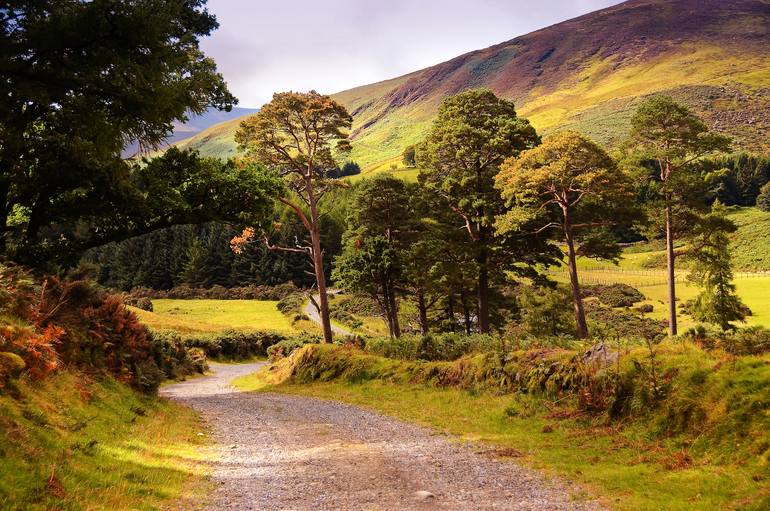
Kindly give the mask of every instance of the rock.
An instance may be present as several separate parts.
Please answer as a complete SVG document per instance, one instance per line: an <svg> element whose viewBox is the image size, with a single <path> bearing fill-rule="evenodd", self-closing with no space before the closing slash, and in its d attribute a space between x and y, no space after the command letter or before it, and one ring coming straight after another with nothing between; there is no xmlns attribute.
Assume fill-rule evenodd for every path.
<svg viewBox="0 0 770 511"><path fill-rule="evenodd" d="M425 501L431 500L435 498L435 495L432 493L424 490L420 490L415 492L415 497L420 500Z"/></svg>

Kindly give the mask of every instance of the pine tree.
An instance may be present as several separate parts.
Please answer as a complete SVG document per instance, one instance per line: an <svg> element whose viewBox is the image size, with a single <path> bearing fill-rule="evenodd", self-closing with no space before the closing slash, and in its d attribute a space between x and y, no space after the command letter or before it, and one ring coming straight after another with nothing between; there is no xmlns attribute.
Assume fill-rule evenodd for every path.
<svg viewBox="0 0 770 511"><path fill-rule="evenodd" d="M691 305L691 312L694 319L718 325L725 331L734 328L731 322L744 320L746 308L736 293L736 288L733 282L732 258L729 248L729 234L738 228L725 215L725 207L717 201L712 207L712 211L702 219L698 234L693 244L696 247L689 256L694 262L689 279L702 289Z"/></svg>

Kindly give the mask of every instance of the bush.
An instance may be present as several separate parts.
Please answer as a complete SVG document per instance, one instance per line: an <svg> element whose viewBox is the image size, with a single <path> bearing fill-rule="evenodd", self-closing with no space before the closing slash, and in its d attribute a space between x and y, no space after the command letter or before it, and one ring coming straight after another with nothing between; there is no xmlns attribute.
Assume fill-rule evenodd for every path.
<svg viewBox="0 0 770 511"><path fill-rule="evenodd" d="M330 314L331 319L336 321L343 325L348 327L352 329L358 329L363 326L363 322L352 314L351 313L341 309L333 309Z"/></svg>
<svg viewBox="0 0 770 511"><path fill-rule="evenodd" d="M654 306L651 304L643 304L635 308L636 311L640 313L645 313L643 314L652 313L654 310Z"/></svg>
<svg viewBox="0 0 770 511"><path fill-rule="evenodd" d="M770 212L770 182L762 186L756 200L756 206L761 210L766 212Z"/></svg>
<svg viewBox="0 0 770 511"><path fill-rule="evenodd" d="M664 331L666 327L666 322L647 318L643 318L632 312L605 307L595 303L586 303L586 318L592 323L590 330L596 333L601 333L615 337L633 339L645 338L646 336L655 337Z"/></svg>
<svg viewBox="0 0 770 511"><path fill-rule="evenodd" d="M135 301L142 298L155 299L205 299L238 300L244 299L251 300L280 300L291 294L298 292L298 288L290 282L275 286L257 285L229 288L217 285L207 288L196 288L185 285L178 286L168 290L158 290L142 287L137 287L131 290L126 296L126 302L133 306Z"/></svg>
<svg viewBox="0 0 770 511"><path fill-rule="evenodd" d="M0 304L0 312L5 316L0 324L0 352L13 354L24 362L23 374L35 379L43 378L64 364L93 373L108 372L121 381L145 391L154 391L164 377L178 377L195 370L201 370L201 361L192 362L186 348L180 345L159 343L133 312L126 308L120 296L106 294L90 281L78 278L66 280L55 277L35 279L22 269L2 266L0 270L0 296L5 298Z"/></svg>
<svg viewBox="0 0 770 511"><path fill-rule="evenodd" d="M223 333L185 338L184 343L188 348L200 348L207 358L230 360L242 360L257 357L263 357L268 355L268 348L287 339L284 335L276 332L264 331L243 332L239 331L228 331Z"/></svg>
<svg viewBox="0 0 770 511"><path fill-rule="evenodd" d="M308 344L316 344L320 343L322 339L320 337L311 335L303 335L296 337L283 340L271 346L267 349L267 353L271 361L275 361L288 356L296 350Z"/></svg>
<svg viewBox="0 0 770 511"><path fill-rule="evenodd" d="M685 336L690 338L707 350L721 349L728 353L738 356L753 355L759 355L770 352L770 330L759 326L754 326L727 332L709 329L700 324L686 332Z"/></svg>
<svg viewBox="0 0 770 511"><path fill-rule="evenodd" d="M150 298L144 297L135 298L129 295L127 295L124 299L125 304L135 307L142 310L152 312L153 308L152 300Z"/></svg>
<svg viewBox="0 0 770 511"><path fill-rule="evenodd" d="M581 294L584 298L589 297L596 297L601 303L611 307L631 307L634 303L645 300L645 296L635 288L626 284L617 283L609 285L595 285L583 286L581 290Z"/></svg>
<svg viewBox="0 0 770 511"><path fill-rule="evenodd" d="M476 334L468 335L456 333L441 333L422 336L418 335L404 335L397 339L381 338L368 339L364 348L367 352L385 357L406 360L426 360L430 361L449 360L455 360L465 355L472 353L488 352L503 349L504 341L499 337L483 334Z"/></svg>
<svg viewBox="0 0 770 511"><path fill-rule="evenodd" d="M303 293L295 292L280 299L277 305L278 310L284 314L290 316L299 315L301 314L301 310L306 300L306 295Z"/></svg>

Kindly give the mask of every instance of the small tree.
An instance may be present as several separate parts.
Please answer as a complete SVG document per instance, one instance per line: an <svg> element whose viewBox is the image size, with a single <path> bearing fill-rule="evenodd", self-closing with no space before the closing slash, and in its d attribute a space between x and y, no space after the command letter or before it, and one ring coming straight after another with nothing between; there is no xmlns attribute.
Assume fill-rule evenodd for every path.
<svg viewBox="0 0 770 511"><path fill-rule="evenodd" d="M410 188L414 187L397 178L385 175L363 182L356 191L351 203L347 230L344 236L344 248L342 254L336 258L333 278L345 289L369 294L379 305L388 324L391 337L399 337L401 333L398 316L398 304L397 295L403 286L404 272L404 259L412 236L414 220L410 210Z"/></svg>
<svg viewBox="0 0 770 511"><path fill-rule="evenodd" d="M697 235L694 240L692 250L687 253L694 263L688 279L700 287L702 291L692 302L690 309L693 319L718 325L725 331L732 328L731 321L742 321L745 317L745 306L735 292L736 288L733 282L732 259L729 247L729 233L735 232L737 226L725 216L725 207L717 201L712 207L712 212L701 220Z"/></svg>
<svg viewBox="0 0 770 511"><path fill-rule="evenodd" d="M402 155L402 159L404 166L409 167L407 168L412 168L416 166L416 149L414 145L410 145L405 148Z"/></svg>
<svg viewBox="0 0 770 511"><path fill-rule="evenodd" d="M760 192L756 200L756 206L761 210L766 212L770 212L770 181L761 187Z"/></svg>
<svg viewBox="0 0 770 511"><path fill-rule="evenodd" d="M657 165L657 181L663 218L661 222L665 225L668 275L669 313L669 332L672 336L677 334L675 278L675 259L674 244L677 230L675 217L687 200L694 187L694 182L698 177L692 164L698 159L710 153L727 150L730 143L730 138L709 131L708 127L686 107L665 96L655 96L644 101L638 108L631 121L630 145L641 152L642 157L652 159Z"/></svg>
<svg viewBox="0 0 770 511"><path fill-rule="evenodd" d="M263 233L263 240L269 249L308 254L313 267L319 295L319 309L325 342L332 342L332 335L325 278L320 226L319 201L336 183L327 174L337 168L333 152L344 153L350 150L347 131L353 122L346 109L327 96L312 91L308 93L275 93L272 101L266 105L255 115L242 122L234 138L248 158L258 161L279 173L289 191L278 199L295 213L307 231L310 239L308 246L298 242L293 246L271 246L267 233ZM244 233L242 240L250 237L252 231Z"/></svg>
<svg viewBox="0 0 770 511"><path fill-rule="evenodd" d="M551 229L559 233L559 239L566 244L569 273L578 337L583 338L589 335L580 290L576 262L577 255L614 259L619 255L618 245L606 231L606 227L624 222L630 216L633 199L629 180L617 167L607 153L592 141L575 132L563 132L550 137L541 145L505 162L495 181L510 208L497 222L498 231L503 233L521 229L523 224L536 221L538 226L534 233L543 233Z"/></svg>

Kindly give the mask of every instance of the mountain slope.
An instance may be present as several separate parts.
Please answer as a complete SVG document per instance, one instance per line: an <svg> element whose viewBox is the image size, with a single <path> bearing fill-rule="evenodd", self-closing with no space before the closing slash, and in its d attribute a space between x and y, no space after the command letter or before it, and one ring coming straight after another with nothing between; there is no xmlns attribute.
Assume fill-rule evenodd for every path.
<svg viewBox="0 0 770 511"><path fill-rule="evenodd" d="M212 108L200 115L193 116L186 122L175 121L173 132L166 140L165 145L172 145L194 136L213 126L250 115L258 111L257 109L237 107L233 107L230 112L222 111ZM139 146L138 142L134 142L126 146L123 152L125 157L134 156L139 150Z"/></svg>
<svg viewBox="0 0 770 511"><path fill-rule="evenodd" d="M341 92L333 96L347 107L354 117L352 158L369 171L397 162L404 147L423 138L442 99L467 88L486 87L516 102L521 115L527 116L542 133L568 127L582 131L610 146L626 134L629 118L639 98L662 91L690 105L716 128L735 137L736 147L757 151L770 151L766 133L770 128L770 0L631 0L485 49L468 53L446 62L401 77ZM222 154L233 149L232 135L237 128L238 120L219 125L189 140L185 145L201 148L206 154Z"/></svg>

